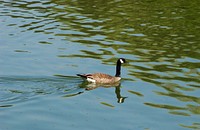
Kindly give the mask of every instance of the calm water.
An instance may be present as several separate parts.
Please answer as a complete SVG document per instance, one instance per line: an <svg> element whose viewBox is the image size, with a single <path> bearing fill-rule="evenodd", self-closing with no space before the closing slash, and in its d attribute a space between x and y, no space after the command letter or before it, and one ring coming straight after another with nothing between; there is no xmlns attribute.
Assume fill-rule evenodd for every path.
<svg viewBox="0 0 200 130"><path fill-rule="evenodd" d="M107 129L114 130L200 130L200 124L200 37L200 2L196 0L184 1L180 0L170 1L109 0L105 1L91 0L44 0L40 1L34 0L17 0L13 1L7 0L0 0L0 105L0 129L3 130L56 130L64 130L68 129L73 130L92 130L96 129L103 130ZM122 75L123 79L121 84L115 85L108 87L99 87L89 91L84 88L91 86L75 76L76 73L99 72L115 74L115 62L118 57L123 57L127 59L128 63L123 65L122 70Z"/></svg>

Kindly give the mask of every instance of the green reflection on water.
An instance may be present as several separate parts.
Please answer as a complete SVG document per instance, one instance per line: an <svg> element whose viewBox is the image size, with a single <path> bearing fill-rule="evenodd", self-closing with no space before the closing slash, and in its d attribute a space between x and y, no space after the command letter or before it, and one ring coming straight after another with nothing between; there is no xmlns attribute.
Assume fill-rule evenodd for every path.
<svg viewBox="0 0 200 130"><path fill-rule="evenodd" d="M77 92L79 93L72 94L68 94L63 96L63 97L68 98L69 97L73 97L78 95L84 92Z"/></svg>
<svg viewBox="0 0 200 130"><path fill-rule="evenodd" d="M187 108L175 106L162 104L146 103L143 104L154 107L167 109L172 110L184 110Z"/></svg>
<svg viewBox="0 0 200 130"><path fill-rule="evenodd" d="M138 92L132 91L133 90L128 90L128 92L134 94L138 96L143 97L144 95Z"/></svg>
<svg viewBox="0 0 200 130"><path fill-rule="evenodd" d="M188 125L180 124L182 127L196 130L200 129L200 123L193 123L192 125Z"/></svg>
<svg viewBox="0 0 200 130"><path fill-rule="evenodd" d="M109 107L114 108L114 106L110 104L105 102L101 102L101 104L102 104Z"/></svg>
<svg viewBox="0 0 200 130"><path fill-rule="evenodd" d="M170 93L158 92L156 93L160 95L172 97L185 102L193 102L200 103L200 98L198 97L193 96L185 95L179 92L177 92L171 93L173 92Z"/></svg>
<svg viewBox="0 0 200 130"><path fill-rule="evenodd" d="M11 107L14 105L0 105L0 108L4 108Z"/></svg>
<svg viewBox="0 0 200 130"><path fill-rule="evenodd" d="M191 115L185 112L173 110L174 111L169 111L170 114L181 116L191 116Z"/></svg>
<svg viewBox="0 0 200 130"><path fill-rule="evenodd" d="M200 106L190 105L184 106L186 107L182 107L171 105L162 104L148 103L143 103L146 105L153 107L165 109L169 110L171 114L179 115L188 116L191 114L187 113L187 111L192 113L195 114L200 114ZM186 112L181 112L184 110Z"/></svg>

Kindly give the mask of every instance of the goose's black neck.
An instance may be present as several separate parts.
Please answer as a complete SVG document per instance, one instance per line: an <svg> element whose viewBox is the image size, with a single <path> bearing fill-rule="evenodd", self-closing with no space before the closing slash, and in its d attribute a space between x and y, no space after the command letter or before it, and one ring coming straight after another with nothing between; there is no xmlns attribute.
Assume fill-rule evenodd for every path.
<svg viewBox="0 0 200 130"><path fill-rule="evenodd" d="M120 77L121 73L121 64L120 60L118 60L116 66L116 72L115 77Z"/></svg>

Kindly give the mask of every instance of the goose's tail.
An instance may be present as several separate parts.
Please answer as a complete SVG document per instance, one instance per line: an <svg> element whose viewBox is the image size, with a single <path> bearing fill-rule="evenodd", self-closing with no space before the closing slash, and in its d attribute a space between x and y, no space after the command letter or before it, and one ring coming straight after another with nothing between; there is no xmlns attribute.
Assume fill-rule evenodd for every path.
<svg viewBox="0 0 200 130"><path fill-rule="evenodd" d="M78 76L83 78L87 78L87 75L83 74L75 74Z"/></svg>

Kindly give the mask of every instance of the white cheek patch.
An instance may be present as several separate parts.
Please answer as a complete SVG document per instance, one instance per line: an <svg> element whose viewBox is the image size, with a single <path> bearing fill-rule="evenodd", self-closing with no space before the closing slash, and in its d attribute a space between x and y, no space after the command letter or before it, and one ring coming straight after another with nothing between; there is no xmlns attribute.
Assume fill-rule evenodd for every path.
<svg viewBox="0 0 200 130"><path fill-rule="evenodd" d="M124 62L121 58L120 61L121 63L125 63Z"/></svg>
<svg viewBox="0 0 200 130"><path fill-rule="evenodd" d="M95 83L96 81L95 80L88 77L87 78L86 80L89 82Z"/></svg>

